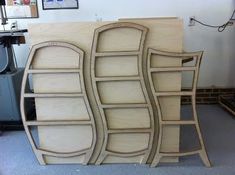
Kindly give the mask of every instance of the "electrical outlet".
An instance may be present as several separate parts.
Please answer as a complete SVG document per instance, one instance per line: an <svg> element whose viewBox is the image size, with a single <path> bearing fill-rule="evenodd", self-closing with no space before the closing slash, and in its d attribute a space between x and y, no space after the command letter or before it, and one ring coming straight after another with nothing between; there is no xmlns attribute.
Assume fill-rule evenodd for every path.
<svg viewBox="0 0 235 175"><path fill-rule="evenodd" d="M187 26L195 26L195 20L194 22L195 16L190 16L189 19L189 25Z"/></svg>

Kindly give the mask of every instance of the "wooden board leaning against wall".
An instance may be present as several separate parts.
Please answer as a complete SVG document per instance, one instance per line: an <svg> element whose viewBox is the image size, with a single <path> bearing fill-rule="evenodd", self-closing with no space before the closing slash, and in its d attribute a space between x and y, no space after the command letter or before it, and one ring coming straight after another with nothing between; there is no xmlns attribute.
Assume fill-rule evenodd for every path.
<svg viewBox="0 0 235 175"><path fill-rule="evenodd" d="M66 23L44 24L32 24L29 26L30 44L34 45L41 42L50 41L62 41L69 42L76 45L83 50L85 54L84 59L84 71L85 83L88 96L92 110L94 114L97 130L97 141L95 149L92 157L89 163L94 163L97 159L101 149L102 145L102 140L104 139L102 122L92 90L91 84L90 73L90 60L92 43L94 31L95 29L111 22L78 22L74 23ZM144 55L144 68L146 61L147 47L151 47L156 49L177 52L182 52L183 30L182 20L175 18L159 18L161 19L155 18L153 19L126 19L127 21L136 23L145 26L150 30L147 36L146 41ZM173 127L171 128L166 128L163 144L166 151L178 151L179 145L179 127ZM163 103L171 103L171 109L169 110L166 105L165 111L171 113L168 116L172 119L178 119L180 115L179 113L180 107L180 99L176 97L177 98L164 100ZM178 87L174 90L179 90L181 82L180 75L169 75L169 80L174 79L173 87ZM64 160L57 158L53 158L49 163L62 163ZM122 43L128 44L128 40L123 37ZM47 131L45 127L44 130L38 132L50 132L49 130ZM168 85L163 82L162 84L163 88ZM169 159L166 161L174 161L178 159ZM130 159L125 162L136 162ZM163 81L160 76L157 81ZM67 159L68 162L73 162L73 159L69 160ZM176 65L180 65L182 63L175 63ZM166 65L170 63L166 61ZM67 141L66 138L62 142ZM48 139L46 138L39 138L42 139ZM112 162L116 162L113 159ZM152 159L150 156L150 161Z"/></svg>

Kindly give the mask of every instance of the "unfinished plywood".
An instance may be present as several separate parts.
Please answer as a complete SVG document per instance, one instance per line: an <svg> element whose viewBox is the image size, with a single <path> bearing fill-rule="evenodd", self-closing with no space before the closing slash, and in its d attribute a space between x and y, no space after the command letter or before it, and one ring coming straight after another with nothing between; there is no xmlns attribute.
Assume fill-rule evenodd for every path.
<svg viewBox="0 0 235 175"><path fill-rule="evenodd" d="M107 150L108 151L113 152L110 154L115 153L120 154L124 153L137 152L146 151L144 150L148 149L149 138L149 134L147 133L124 133L126 134L120 133L113 133L115 134L110 134L108 139ZM138 146L138 147L136 146L137 144ZM144 154L144 153L145 152L141 153ZM117 157L119 157L118 154Z"/></svg>
<svg viewBox="0 0 235 175"><path fill-rule="evenodd" d="M160 50L168 51L173 52L183 52L183 21L179 19L175 18L132 18L122 19L118 21L132 22L143 25L149 28L149 32L146 40L144 52L143 62L143 66L145 81L147 85L147 90L150 94L150 91L146 68L147 58L147 48L152 48ZM181 89L181 74L173 72L167 75L153 77L153 82L158 86L163 89L167 88L167 89L172 91ZM174 152L179 152L179 136L180 130L179 126L171 126L164 134L165 141L162 145L163 149ZM166 113L171 113L170 119L174 120L178 120L180 117L180 97L170 97L166 100L162 98L162 105L164 108L162 111ZM181 60L175 59L176 60L161 59L159 55L155 63L153 59L153 64L157 64L159 66L181 66ZM158 134L158 127L155 131L156 134L154 138L153 148L150 156L148 162L151 163L157 146ZM166 162L176 162L178 161L177 157L166 157L160 160ZM155 118L158 118L157 109L154 109ZM150 96L151 102L155 101L152 96ZM157 119L155 125L158 126ZM172 106L175 109L172 112ZM167 103L170 102L171 106Z"/></svg>
<svg viewBox="0 0 235 175"><path fill-rule="evenodd" d="M115 50L116 51L126 51L137 50L141 43L140 44L141 40L138 38L141 38L142 32L138 30L134 30L131 32L130 33L130 28L118 28L103 32L105 33L100 33L99 37L99 41L103 43L101 45L97 45L97 51L100 52L111 52ZM131 44L129 44L130 42L131 40Z"/></svg>
<svg viewBox="0 0 235 175"><path fill-rule="evenodd" d="M158 110L159 132L158 142L157 149L155 155L151 164L152 167L157 166L160 161L162 157L181 156L185 156L190 155L199 154L205 166L211 166L205 148L200 129L196 109L196 90L198 78L199 69L202 55L202 52L190 53L173 53L160 51L152 49L148 49L147 65L147 69L150 86L154 99L156 107ZM166 137L169 137L169 135L164 135L165 132L170 132L176 124L176 126L183 125L195 125L199 140L200 144L200 148L199 149L186 152L178 152L168 151L171 149L166 147L168 142L167 143ZM193 86L189 91L173 90L169 90L169 88L161 88L157 87L158 83L154 83L153 75L165 73L177 73L179 74L185 71L192 71L194 74L192 81ZM178 96L178 97L185 96L190 96L192 100L193 116L193 120L171 120L172 114L171 112L165 112L165 104L169 104L170 107L174 107L170 98L170 97L174 98ZM160 56L160 59L166 58L167 59L179 60L185 58L193 58L196 62L195 66L166 66L165 64L161 64L159 67L156 63L156 57ZM175 109L177 112L177 108L172 108L173 112ZM178 86L180 86L176 84L179 82L172 82ZM164 143L165 147L161 147ZM164 82L167 83L167 81Z"/></svg>
<svg viewBox="0 0 235 175"><path fill-rule="evenodd" d="M41 42L57 40L64 41L68 41L78 46L83 49L85 53L84 58L84 72L86 88L89 100L95 117L97 128L97 144L90 162L94 164L101 150L103 138L104 139L102 122L92 90L90 75L90 57L94 31L95 29L104 25L112 23L113 22L74 22L72 23L56 23L34 24L30 24L28 31L29 31L30 43L31 46ZM141 19L121 19L129 22L133 22L148 27L149 30L148 35L145 41L144 55L143 60L144 75L146 78L146 63L147 47L157 48L155 49L177 52L182 52L183 42L183 20L176 18L143 18ZM97 65L96 74L101 77L107 75L113 76L117 75L122 76L127 75L129 76L134 75L138 75L137 57L126 55L125 58L119 56L107 57L96 57ZM175 148L179 143L179 137L178 126L172 126L177 129L169 131L168 143L166 140L166 148L172 147L171 151L179 151ZM127 162L131 163L141 159L142 156L133 157L128 159L124 158L110 156L105 159L105 161L112 163L122 162L123 158ZM138 42L133 43L132 40L124 40L128 37L124 35L119 36L118 41L130 49L135 48ZM147 162L151 162L154 154L157 143L157 133L154 139L154 146L150 156L150 160ZM78 63L71 61L65 63L65 65L69 64L68 67L76 67ZM147 122L148 115L146 113L143 119ZM179 116L177 112L173 118L177 119ZM133 32L134 36L138 36L138 32ZM178 102L174 106L178 106L179 100L174 99ZM174 135L174 145L171 141ZM139 112L136 112L133 116L137 116ZM147 90L150 92L148 85L147 81ZM150 95L151 101L155 100ZM120 63L123 60L125 64ZM171 161L176 159L167 159ZM61 65L57 65L54 67L58 67ZM146 127L145 123L142 127ZM53 66L54 61L51 61ZM103 64L98 64L99 61ZM114 48L107 48L106 50ZM50 64L48 62L44 65ZM50 160L54 159L52 156ZM115 64L110 64L112 62ZM118 43L118 47L120 47ZM112 69L112 71L108 70ZM179 76L178 78L180 82ZM156 134L157 130L155 130ZM72 163L72 159L70 159Z"/></svg>
<svg viewBox="0 0 235 175"><path fill-rule="evenodd" d="M83 98L69 98L63 97L57 98L53 97L49 98L42 98L39 97L35 98L35 103L37 112L38 120L52 120L56 118L58 120L88 120L90 119L86 104Z"/></svg>
<svg viewBox="0 0 235 175"><path fill-rule="evenodd" d="M142 89L140 82L136 80L123 80L122 82L120 77L120 81L112 82L112 80L103 82L98 82L97 84L97 88L99 92L101 104L116 104L131 103L135 102L136 103L146 103L146 102Z"/></svg>
<svg viewBox="0 0 235 175"><path fill-rule="evenodd" d="M148 109L144 108L134 108L136 109L130 108L127 108L123 109L105 109L104 112L106 116L108 128L112 129L116 129L133 128L133 129L138 128L150 128L150 122L149 113Z"/></svg>
<svg viewBox="0 0 235 175"><path fill-rule="evenodd" d="M97 63L96 75L101 77L104 76L108 76L106 75L113 76L117 75L122 76L129 76L138 75L138 57L136 56L124 56L126 57L118 56L114 56L112 57L98 57L96 61ZM111 69L112 71L109 70Z"/></svg>
<svg viewBox="0 0 235 175"><path fill-rule="evenodd" d="M53 68L57 69L61 68L65 69L66 68L72 69L70 68L79 68L80 64L80 60L78 55L72 49L68 50L69 49L57 46L53 46L55 47L47 47L43 49L39 49L36 54L37 59L33 60L32 65L31 65L33 69L38 69ZM66 57L66 62L65 60Z"/></svg>
<svg viewBox="0 0 235 175"><path fill-rule="evenodd" d="M53 89L53 93L81 93L80 77L79 73L63 73L49 74L43 73L45 74L34 74L33 77L33 88L35 93L50 93L51 91L51 89Z"/></svg>
<svg viewBox="0 0 235 175"><path fill-rule="evenodd" d="M122 22L105 25L95 30L91 58L91 72L92 84L95 96L101 116L104 127L104 140L101 152L96 163L98 164L105 163L112 163L112 157L116 157L117 163L120 163L119 157L123 163L127 162L137 163L135 162L146 163L150 153L152 145L154 130L153 113L150 102L143 79L142 68L142 60L144 43L147 32L147 28L133 23L120 23ZM106 61L110 64L111 69L106 68L106 73L101 76L95 73L99 72L98 68L102 67L101 63L107 66L107 63L98 61L100 57L106 57ZM129 69L133 68L125 75L121 70L111 74L112 71L112 67L125 65L126 62L131 65ZM148 118L142 118L142 121L150 125L140 126L135 114L140 109L149 111L144 115ZM132 124L140 127L134 128L128 126L124 127L121 125L124 121L134 123ZM132 118L130 116L126 119L121 115L128 114L126 108L134 114ZM130 45L120 42L120 37L124 37L125 39ZM112 63L113 57L120 58L120 62L118 58ZM120 120L119 124L114 122L118 121ZM129 73L133 71L133 75ZM136 63L136 57L138 60ZM137 111L134 112L135 108Z"/></svg>
<svg viewBox="0 0 235 175"><path fill-rule="evenodd" d="M55 152L60 152L64 153L69 152L75 152L78 150L84 150L88 148L92 145L92 139L87 139L94 137L91 135L93 135L91 126L87 125L79 126L78 128L75 124L70 126L40 126L40 137L45 136L48 138L46 139L41 139L40 142L40 149L45 149L52 150ZM60 143L60 146L55 147L55 145L54 144L59 142L64 139L66 137L66 141ZM85 133L83 134L77 134L79 133ZM77 140L81 141L79 142L75 141ZM63 130L63 132L60 131ZM73 136L76 135L76 137Z"/></svg>
<svg viewBox="0 0 235 175"><path fill-rule="evenodd" d="M86 89L90 104L95 118L97 130L97 143L95 147L94 152L89 163L95 163L100 152L102 144L103 136L103 127L98 109L93 95L92 88L90 82L91 81L90 76L90 56L93 37L94 32L95 28L99 27L106 24L111 22L77 22L75 23L59 23L31 24L28 29L30 38L30 42L31 46L43 42L57 40L66 42L67 41L81 48L84 52L84 73ZM67 65L66 67L71 67L76 68L79 63L78 61L71 61L73 60L64 62L60 65L55 66L59 68L60 66ZM47 160L58 160L58 164L59 162L64 161L71 163L76 163L75 159L61 159L59 160L55 158L51 157ZM47 66L49 61L42 61L39 66L42 65ZM49 65L53 65L54 61L50 61L52 64ZM57 49L56 52L61 49Z"/></svg>
<svg viewBox="0 0 235 175"><path fill-rule="evenodd" d="M40 164L63 163L80 163L87 164L90 159L96 143L96 129L93 114L90 107L85 89L83 71L83 51L77 47L71 44L63 42L56 42L52 41L38 44L32 47L25 71L23 79L21 95L21 113L25 130L34 151ZM32 121L27 120L27 116L25 116L24 106L25 98L35 98L36 114L36 120ZM34 93L25 93L25 87L29 74L32 74ZM30 130L30 126L36 126L39 142L37 146Z"/></svg>

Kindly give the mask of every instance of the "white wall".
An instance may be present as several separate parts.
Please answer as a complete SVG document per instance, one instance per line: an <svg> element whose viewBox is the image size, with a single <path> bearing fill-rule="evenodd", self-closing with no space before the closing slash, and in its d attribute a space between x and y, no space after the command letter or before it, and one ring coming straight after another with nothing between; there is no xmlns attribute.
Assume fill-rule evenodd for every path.
<svg viewBox="0 0 235 175"><path fill-rule="evenodd" d="M199 82L200 87L216 86L225 87L230 87L235 86L235 60L235 25L227 29L222 33L217 32L216 29L207 28L197 24L193 27L188 27L189 16L194 16L198 19L211 24L223 24L230 16L235 6L234 0L153 0L117 0L113 1L97 0L79 0L79 10L42 10L41 0L38 0L39 15L39 19L25 19L17 20L18 22L19 28L27 28L28 23L51 22L55 22L94 21L98 18L102 18L103 21L108 20L116 20L123 17L148 17L171 16L176 16L184 19L185 23L184 31L185 35L184 42L184 47L186 51L192 51L203 50L205 51L202 64ZM19 66L24 66L29 50L28 45L22 45L20 46L16 46L16 53Z"/></svg>

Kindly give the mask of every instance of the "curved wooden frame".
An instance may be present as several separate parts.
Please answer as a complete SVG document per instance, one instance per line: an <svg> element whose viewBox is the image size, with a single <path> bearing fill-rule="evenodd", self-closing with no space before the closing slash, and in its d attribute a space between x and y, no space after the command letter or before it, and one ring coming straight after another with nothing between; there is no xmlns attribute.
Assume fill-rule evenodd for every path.
<svg viewBox="0 0 235 175"><path fill-rule="evenodd" d="M46 163L43 157L45 155L56 157L73 157L85 154L85 158L83 164L87 164L91 158L95 145L97 137L96 134L96 130L95 121L90 106L86 92L85 88L83 72L83 62L84 54L82 50L74 45L65 42L55 41L50 41L48 42L41 43L33 46L30 52L28 60L26 65L22 82L21 95L21 112L23 124L28 138L35 154L40 164L45 165ZM92 142L90 147L85 149L73 152L56 152L37 148L31 132L29 126L57 126L59 125L90 125L92 129L92 133L93 137ZM38 98L36 97L45 98L57 98L61 97L72 98L74 97L83 98L86 105L86 109L87 109L90 120L64 120L60 121L56 120L52 121L27 121L27 116L26 118L24 105L25 98ZM53 93L49 94L49 93L44 94L42 93L38 94L32 93L25 93L25 88L28 76L28 74L33 74L35 73L39 74L48 73L79 73L80 77L81 93ZM78 53L79 57L79 68L75 69L67 69L69 68L63 69L30 69L35 54L37 50L46 47L52 47L56 46L68 48Z"/></svg>
<svg viewBox="0 0 235 175"><path fill-rule="evenodd" d="M144 44L145 40L148 30L146 27L133 23L125 22L117 22L119 23L114 23L106 25L96 29L94 34L91 57L91 73L92 85L96 101L99 109L103 124L104 132L104 139L102 147L101 152L95 164L101 164L108 155L111 155L121 157L131 157L141 155L145 155L141 162L142 163L146 163L150 153L152 146L154 131L154 120L152 107L148 96L144 81L142 67L142 61ZM102 104L97 86L97 82L101 82L102 81L107 81L111 82L118 81L139 81L146 101L146 103L136 104ZM110 108L143 108L143 106L147 108L149 112L150 122L150 128L136 129L109 129L107 123L105 114L103 109ZM140 45L138 50L130 51L115 51L97 52L97 46L99 41L99 37L100 33L117 28L132 28L141 31ZM96 77L95 70L95 63L96 57L100 57L103 56L138 56L138 76L122 76L114 77L116 76L102 77ZM110 133L149 133L149 141L148 146L146 149L133 152L124 153L122 152L115 152L107 150L108 137Z"/></svg>
<svg viewBox="0 0 235 175"><path fill-rule="evenodd" d="M161 158L167 156L186 156L190 155L199 154L205 166L210 167L211 165L210 161L209 161L205 146L203 140L199 124L196 108L196 91L198 79L199 70L203 52L182 53L164 52L149 48L147 58L147 69L148 77L150 84L151 90L154 97L156 107L158 111L159 131L158 143L155 155L153 160L151 164L151 168L157 166ZM199 140L200 144L200 148L199 149L186 152L161 152L162 137L163 131L163 125L195 125ZM193 78L193 82L191 91L187 91L171 92L170 91L164 92L156 92L154 86L152 77L152 73L161 72L182 72L184 71L193 71L194 75ZM161 108L160 103L158 97L163 96L186 96L191 96L192 100L193 114L193 120L181 121L183 120L163 120ZM163 67L151 68L151 55L159 55L163 56L172 57L172 59L182 57L182 61L187 60L192 61L194 58L196 61L195 66L172 67Z"/></svg>

